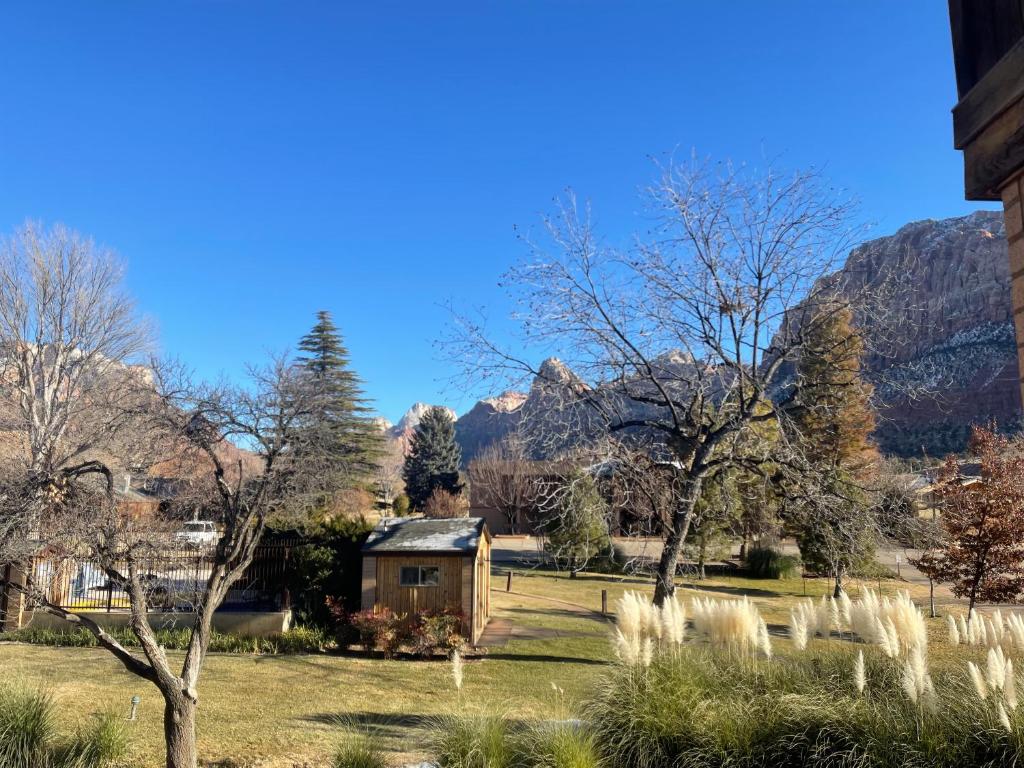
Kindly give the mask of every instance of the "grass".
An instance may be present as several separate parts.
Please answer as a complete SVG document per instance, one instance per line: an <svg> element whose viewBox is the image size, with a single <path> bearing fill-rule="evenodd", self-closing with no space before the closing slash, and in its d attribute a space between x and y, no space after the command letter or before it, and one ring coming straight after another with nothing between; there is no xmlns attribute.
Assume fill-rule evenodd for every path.
<svg viewBox="0 0 1024 768"><path fill-rule="evenodd" d="M283 767L306 761L329 762L350 725L374 737L387 750L409 759L423 756L428 722L458 706L463 712L496 708L521 721L558 716L564 707L552 697L552 681L565 690L567 699L577 701L606 667L610 655L606 623L597 616L582 614L531 598L495 593L492 601L494 618L507 618L533 637L509 642L465 663L465 685L457 696L451 681L451 664L446 661L389 661L322 654L264 655L211 654L200 681L199 738L201 756L209 761L255 762L257 758L271 758ZM87 724L91 712L111 708L127 717L132 695L142 696L138 721L129 724L134 754L143 766L162 765L162 703L156 689L125 671L103 649L51 647L0 642L0 670L17 670L16 676L30 686L46 685L68 717ZM533 583L566 581L546 576ZM177 661L182 653L167 651Z"/></svg>
<svg viewBox="0 0 1024 768"><path fill-rule="evenodd" d="M602 589L608 591L609 608L627 590L651 594L654 584L639 578L582 574L575 580L542 572L515 572L511 594L504 593L504 575L494 577L493 617L513 622L520 636L480 657L466 660L462 692L453 689L450 664L445 661L387 661L320 654L272 655L211 654L200 682L199 735L200 755L209 762L234 760L240 766L261 759L260 766L330 763L341 740L355 729L370 736L396 760L424 758L431 721L453 711L477 715L496 714L513 723L527 724L542 719L566 719L589 694L601 676L607 674L613 653L608 640L609 625L600 615ZM17 670L16 677L30 686L46 685L66 719L88 726L97 711L110 710L127 717L132 695L142 696L138 722L129 724L133 756L143 768L162 764L162 703L155 688L124 671L103 649L65 648L0 643L0 670ZM680 598L749 596L770 625L785 626L791 608L807 595L816 599L831 589L826 580L755 580L739 577L720 577L684 584ZM939 656L947 641L944 620L929 621L929 632L934 632L932 658ZM907 584L882 581L882 592L891 595ZM919 604L926 600L927 588L910 587ZM564 695L552 695L552 683L564 691ZM852 581L850 590L855 596L860 586ZM167 651L178 660L181 652ZM877 581L864 582L877 589Z"/></svg>

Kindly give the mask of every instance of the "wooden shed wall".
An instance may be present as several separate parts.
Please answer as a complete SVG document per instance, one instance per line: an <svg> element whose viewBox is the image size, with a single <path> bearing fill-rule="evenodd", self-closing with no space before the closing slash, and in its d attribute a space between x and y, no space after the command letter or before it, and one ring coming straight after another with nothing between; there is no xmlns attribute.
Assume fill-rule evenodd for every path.
<svg viewBox="0 0 1024 768"><path fill-rule="evenodd" d="M461 609L463 600L462 579L462 565L464 558L459 555L428 556L424 555L382 555L376 557L376 604L390 608L393 612L410 614L425 610L440 610L447 608ZM435 587L400 587L400 568L404 566L439 566L439 585Z"/></svg>
<svg viewBox="0 0 1024 768"><path fill-rule="evenodd" d="M489 536L483 535L481 539L475 562L470 565L474 569L473 576L473 593L474 599L472 615L472 642L475 644L489 620L490 614L491 541Z"/></svg>

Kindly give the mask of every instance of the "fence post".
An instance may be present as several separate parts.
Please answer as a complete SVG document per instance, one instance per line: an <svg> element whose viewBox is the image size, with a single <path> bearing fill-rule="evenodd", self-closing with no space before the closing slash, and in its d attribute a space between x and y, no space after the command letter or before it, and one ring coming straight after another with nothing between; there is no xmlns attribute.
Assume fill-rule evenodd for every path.
<svg viewBox="0 0 1024 768"><path fill-rule="evenodd" d="M511 592L513 572L510 569L507 574L506 592Z"/></svg>
<svg viewBox="0 0 1024 768"><path fill-rule="evenodd" d="M28 581L28 574L32 569L31 565L28 571L8 564L3 573L3 578L0 582L0 632L9 631L15 631L21 628L24 616L25 602L23 592L16 585L24 587Z"/></svg>

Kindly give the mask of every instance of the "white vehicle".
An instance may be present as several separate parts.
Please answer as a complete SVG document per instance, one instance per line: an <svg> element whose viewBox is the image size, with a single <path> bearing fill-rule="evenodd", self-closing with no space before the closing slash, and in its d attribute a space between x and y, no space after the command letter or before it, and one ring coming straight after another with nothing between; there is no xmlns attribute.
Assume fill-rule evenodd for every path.
<svg viewBox="0 0 1024 768"><path fill-rule="evenodd" d="M213 522L196 520L184 523L181 530L175 534L174 538L178 542L197 547L204 546L214 546L218 541L220 536Z"/></svg>

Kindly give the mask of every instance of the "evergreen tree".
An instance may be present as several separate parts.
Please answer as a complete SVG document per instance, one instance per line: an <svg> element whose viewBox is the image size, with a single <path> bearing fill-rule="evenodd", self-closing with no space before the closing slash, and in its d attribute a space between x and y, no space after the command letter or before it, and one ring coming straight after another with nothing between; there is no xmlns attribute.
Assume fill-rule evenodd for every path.
<svg viewBox="0 0 1024 768"><path fill-rule="evenodd" d="M410 450L403 465L403 476L410 505L414 510L422 512L435 489L441 489L455 495L461 494L463 486L460 480L459 469L461 461L461 451L455 439L455 424L448 412L441 408L433 407L426 412L415 429L410 444Z"/></svg>
<svg viewBox="0 0 1024 768"><path fill-rule="evenodd" d="M552 557L557 565L568 570L571 578L576 578L578 573L586 568L589 562L601 553L610 549L610 541L608 525L608 504L602 496L593 477L583 472L576 472L569 476L554 495L552 507L545 522L545 549Z"/></svg>
<svg viewBox="0 0 1024 768"><path fill-rule="evenodd" d="M862 378L863 340L854 325L852 313L847 305L830 305L822 309L818 321L810 325L797 367L797 406L795 410L795 423L805 445L805 453L817 463L840 467L851 472L859 472L873 461L875 452L869 437L876 424L870 400L872 389Z"/></svg>
<svg viewBox="0 0 1024 768"><path fill-rule="evenodd" d="M384 449L383 434L371 417L370 401L365 397L362 381L350 366L349 352L328 311L318 311L316 325L299 341L297 363L308 371L313 381L316 401L313 414L302 427L303 437L297 445L297 453L315 448L330 459L329 471L344 479L340 486L354 487L366 482L375 469ZM340 487L337 483L329 487Z"/></svg>
<svg viewBox="0 0 1024 768"><path fill-rule="evenodd" d="M863 342L853 323L852 313L848 306L832 304L824 307L814 323L810 325L797 367L797 387L794 426L805 457L813 467L813 488L809 488L797 511L797 539L805 565L834 577L836 597L842 590L842 578L851 567L871 557L876 536L870 502L863 489L863 478L877 456L869 436L876 424L870 402L871 388L861 377Z"/></svg>

